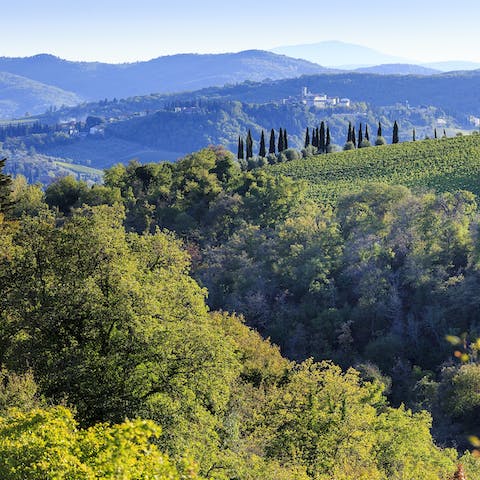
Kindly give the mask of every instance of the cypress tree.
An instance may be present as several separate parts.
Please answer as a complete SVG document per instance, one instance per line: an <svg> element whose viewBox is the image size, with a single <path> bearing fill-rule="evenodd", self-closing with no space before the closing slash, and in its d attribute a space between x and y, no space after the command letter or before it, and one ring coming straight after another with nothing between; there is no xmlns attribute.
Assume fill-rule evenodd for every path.
<svg viewBox="0 0 480 480"><path fill-rule="evenodd" d="M365 129L365 139L368 141L370 141L370 137L369 132L368 124L366 124Z"/></svg>
<svg viewBox="0 0 480 480"><path fill-rule="evenodd" d="M304 145L306 149L310 144L310 137L309 128L307 127L305 135L305 145Z"/></svg>
<svg viewBox="0 0 480 480"><path fill-rule="evenodd" d="M326 145L325 128L325 124L322 120L319 132L319 136L318 147L320 153L325 153L326 151Z"/></svg>
<svg viewBox="0 0 480 480"><path fill-rule="evenodd" d="M281 153L284 149L284 139L283 130L281 127L279 132L278 147L278 152Z"/></svg>
<svg viewBox="0 0 480 480"><path fill-rule="evenodd" d="M288 149L288 140L287 131L288 130L284 129L284 148L285 150Z"/></svg>
<svg viewBox="0 0 480 480"><path fill-rule="evenodd" d="M329 148L331 144L331 139L330 130L328 126L327 125L326 133L325 150L326 153L329 153Z"/></svg>
<svg viewBox="0 0 480 480"><path fill-rule="evenodd" d="M358 137L358 147L361 148L361 144L363 140L363 128L362 123L360 123Z"/></svg>
<svg viewBox="0 0 480 480"><path fill-rule="evenodd" d="M352 134L351 141L353 144L356 149L357 144L356 139L356 134L355 127L353 127L352 130Z"/></svg>
<svg viewBox="0 0 480 480"><path fill-rule="evenodd" d="M417 141L416 140L416 132L415 128L413 128L412 137L413 142Z"/></svg>
<svg viewBox="0 0 480 480"><path fill-rule="evenodd" d="M12 180L10 176L2 173L3 168L4 169L6 161L6 157L0 160L0 213L8 213L12 206L11 197L11 190Z"/></svg>
<svg viewBox="0 0 480 480"><path fill-rule="evenodd" d="M350 121L349 123L348 130L347 143L350 142L352 142L352 125Z"/></svg>
<svg viewBox="0 0 480 480"><path fill-rule="evenodd" d="M266 157L266 152L265 137L264 132L262 129L261 135L259 151L259 157Z"/></svg>
<svg viewBox="0 0 480 480"><path fill-rule="evenodd" d="M396 144L399 143L399 129L397 121L395 121L394 124L393 131L392 144Z"/></svg>
<svg viewBox="0 0 480 480"><path fill-rule="evenodd" d="M443 131L443 137L446 138L447 136L445 128Z"/></svg>
<svg viewBox="0 0 480 480"><path fill-rule="evenodd" d="M248 161L248 159L253 157L253 140L250 129L248 131L246 143L246 158Z"/></svg>
<svg viewBox="0 0 480 480"><path fill-rule="evenodd" d="M313 128L312 131L312 146L318 148L318 129Z"/></svg>
<svg viewBox="0 0 480 480"><path fill-rule="evenodd" d="M377 133L377 137L382 137L382 126L380 122L379 121Z"/></svg>
<svg viewBox="0 0 480 480"><path fill-rule="evenodd" d="M434 132L434 138L437 139L438 137L437 133L437 129L435 127Z"/></svg>
<svg viewBox="0 0 480 480"><path fill-rule="evenodd" d="M276 152L276 146L275 133L274 129L271 129L270 137L269 154L275 154Z"/></svg>
<svg viewBox="0 0 480 480"><path fill-rule="evenodd" d="M244 146L243 139L239 136L238 143L237 159L242 160L244 159Z"/></svg>

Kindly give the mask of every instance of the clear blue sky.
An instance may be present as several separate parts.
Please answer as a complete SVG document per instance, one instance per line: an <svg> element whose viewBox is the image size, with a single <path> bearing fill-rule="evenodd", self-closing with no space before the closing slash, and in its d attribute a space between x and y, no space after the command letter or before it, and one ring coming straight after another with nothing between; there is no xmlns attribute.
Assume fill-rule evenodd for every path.
<svg viewBox="0 0 480 480"><path fill-rule="evenodd" d="M372 0L242 0L235 2L228 0L15 0L2 2L0 13L2 22L2 40L0 44L0 56L24 56L40 53L50 53L69 59L96 60L114 62L142 60L164 55L185 52L227 52L254 48L269 49L277 46L316 42L326 40L339 40L369 46L390 54L423 61L458 60L480 61L480 0L386 0L382 1Z"/></svg>

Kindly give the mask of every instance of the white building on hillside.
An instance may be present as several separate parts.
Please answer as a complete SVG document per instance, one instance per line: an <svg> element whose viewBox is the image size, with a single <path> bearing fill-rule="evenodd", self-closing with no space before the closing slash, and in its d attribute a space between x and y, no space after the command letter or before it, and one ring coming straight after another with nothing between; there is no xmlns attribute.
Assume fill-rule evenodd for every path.
<svg viewBox="0 0 480 480"><path fill-rule="evenodd" d="M307 87L303 87L301 97L301 103L309 107L314 107L320 109L330 107L350 107L351 101L346 98L330 97L326 94L316 94L309 91Z"/></svg>

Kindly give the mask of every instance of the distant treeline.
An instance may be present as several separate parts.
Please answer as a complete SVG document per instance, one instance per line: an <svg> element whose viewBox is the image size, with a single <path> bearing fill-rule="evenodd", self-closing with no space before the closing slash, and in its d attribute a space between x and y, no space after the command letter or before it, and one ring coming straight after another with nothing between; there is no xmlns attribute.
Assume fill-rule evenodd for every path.
<svg viewBox="0 0 480 480"><path fill-rule="evenodd" d="M51 126L52 125L41 124L39 121L34 123L20 123L14 124L14 123L3 126L0 127L0 141L4 141L8 138L18 137L22 137L27 136L33 134L41 134L54 132L60 129L59 125Z"/></svg>
<svg viewBox="0 0 480 480"><path fill-rule="evenodd" d="M314 154L325 154L334 152L336 147L332 144L330 129L326 122L322 121L319 127L306 128L304 140L304 148L302 151L304 157ZM378 124L377 133L375 141L372 145L371 140L369 125L360 123L358 128L349 121L347 137L342 150L350 150L358 148L365 148L373 145L378 146L384 145L388 143L383 134L381 121ZM265 133L262 129L259 145L259 148L257 157L270 159L267 157L277 155L289 149L287 128L280 128L278 134L278 141L276 131L271 128L268 152L267 151L265 139ZM251 130L248 131L245 141L241 135L238 139L237 157L239 161L246 160L248 161L254 157L253 148L253 141ZM399 127L398 121L394 121L391 144L396 144L400 142ZM412 128L412 141L417 141L416 129ZM438 133L435 127L433 134L436 140L438 137ZM443 137L447 136L445 128L443 131Z"/></svg>

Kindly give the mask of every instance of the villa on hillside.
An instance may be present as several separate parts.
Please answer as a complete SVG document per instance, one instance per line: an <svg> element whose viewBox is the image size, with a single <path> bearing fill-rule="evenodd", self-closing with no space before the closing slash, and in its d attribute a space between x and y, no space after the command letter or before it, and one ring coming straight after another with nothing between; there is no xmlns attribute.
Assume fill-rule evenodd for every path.
<svg viewBox="0 0 480 480"><path fill-rule="evenodd" d="M349 98L330 97L325 93L319 94L310 92L307 87L303 87L301 95L301 103L310 107L321 108L319 109L330 107L341 107L348 108L351 106L351 102Z"/></svg>

